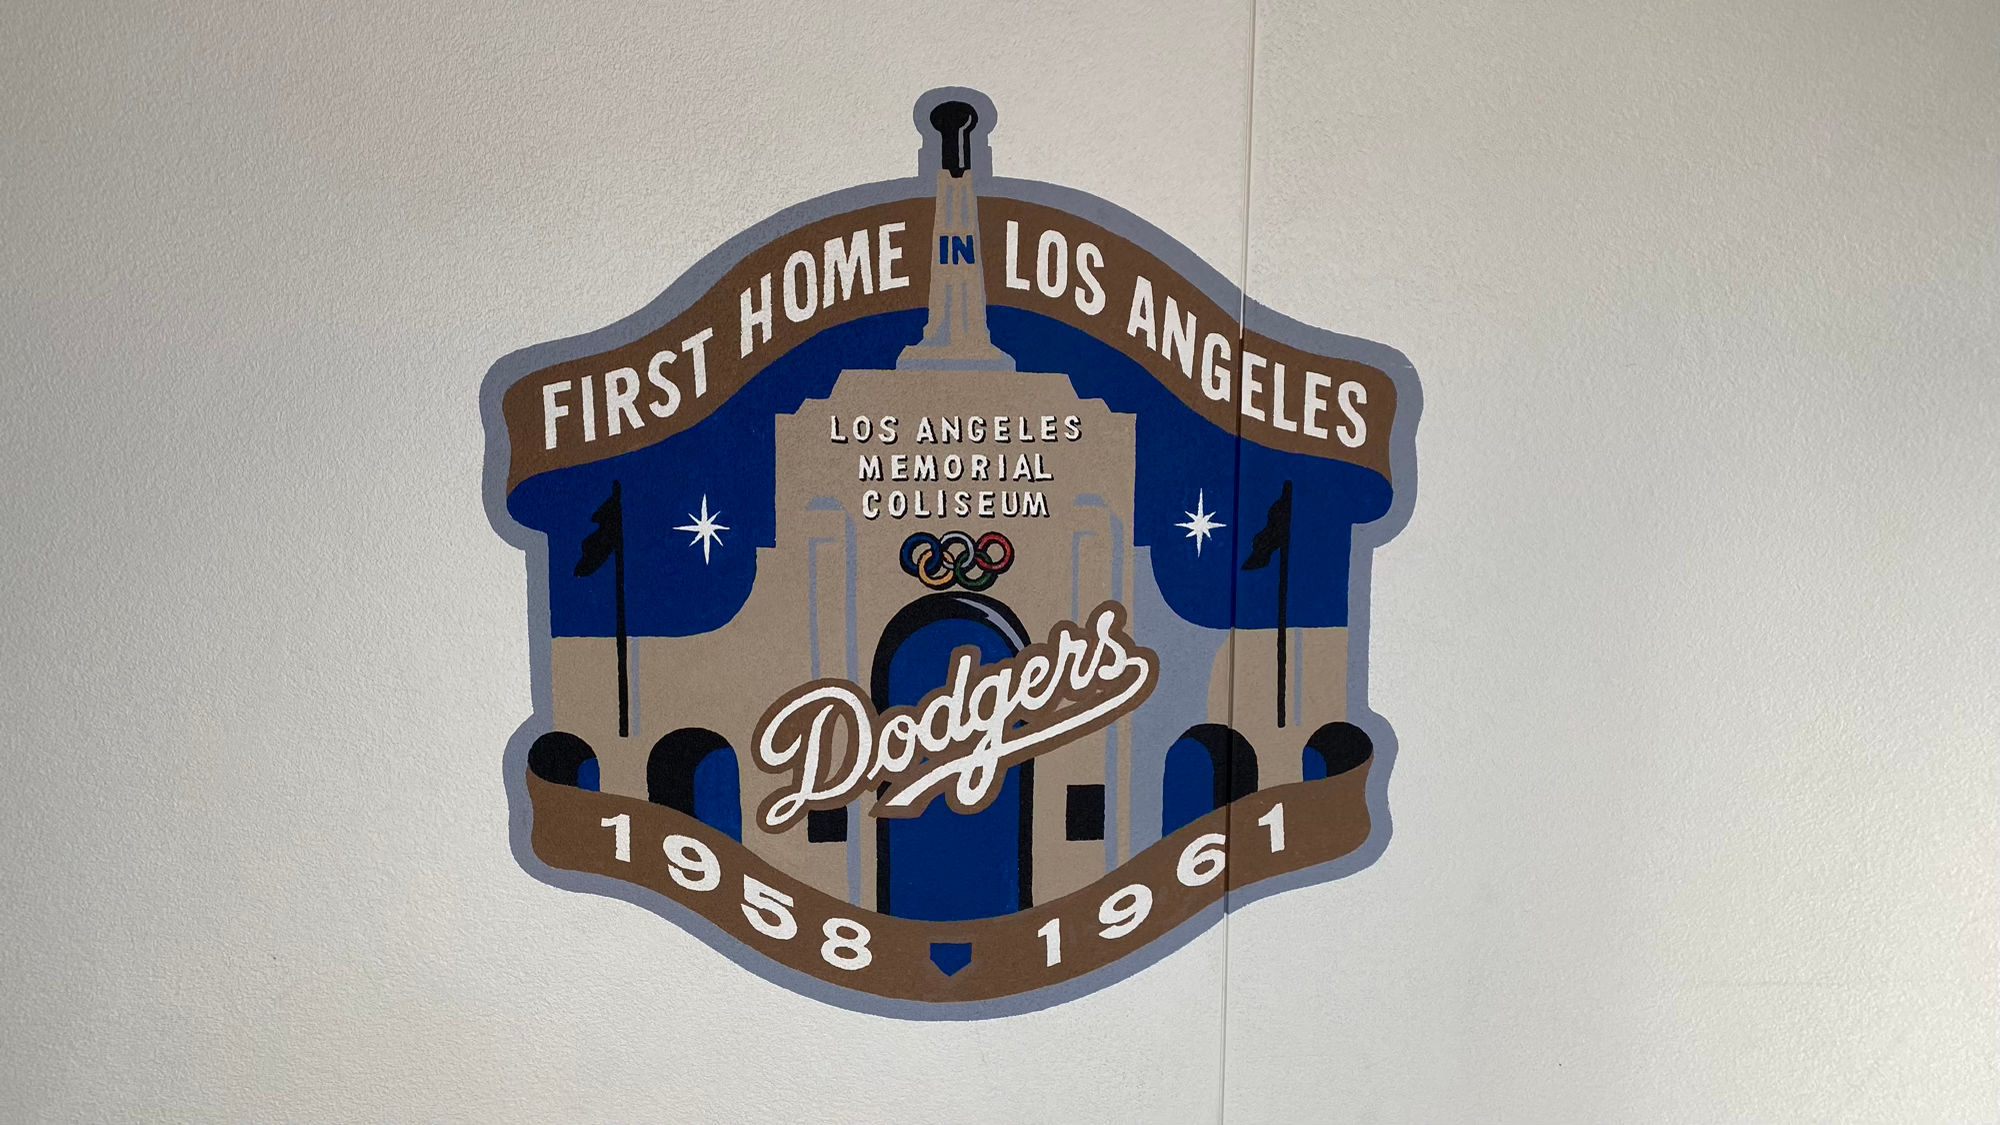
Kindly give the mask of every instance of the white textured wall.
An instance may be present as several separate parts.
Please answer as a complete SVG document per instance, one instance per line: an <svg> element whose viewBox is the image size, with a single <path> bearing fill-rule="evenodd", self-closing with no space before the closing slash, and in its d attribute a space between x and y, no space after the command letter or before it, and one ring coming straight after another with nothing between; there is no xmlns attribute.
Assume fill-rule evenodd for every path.
<svg viewBox="0 0 2000 1125"><path fill-rule="evenodd" d="M820 11L694 12L681 5L10 4L0 9L0 474L0 1121L690 1121L1478 1122L2000 1121L1996 964L2000 679L2000 245L2000 26L1989 3L1286 3L1246 10L1192 4L968 6L823 4ZM1259 902L1140 976L1050 1012L972 1025L901 1023L834 1010L767 985L645 911L536 884L508 854L498 751L527 708L523 559L488 530L479 502L478 380L504 351L596 327L641 305L714 244L794 200L912 168L911 99L939 84L976 85L1000 105L999 170L1092 190L1157 223L1284 313L1403 348L1426 387L1416 516L1376 562L1372 701L1400 730L1390 851L1362 875Z"/></svg>

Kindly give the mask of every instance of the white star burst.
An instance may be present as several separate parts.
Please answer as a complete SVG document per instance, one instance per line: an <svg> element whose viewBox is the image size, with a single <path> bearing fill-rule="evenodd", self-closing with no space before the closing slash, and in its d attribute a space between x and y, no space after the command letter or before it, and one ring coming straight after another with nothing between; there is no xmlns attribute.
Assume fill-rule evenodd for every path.
<svg viewBox="0 0 2000 1125"><path fill-rule="evenodd" d="M1214 531L1228 525L1212 520L1214 513L1205 510L1205 490L1199 490L1196 510L1183 513L1189 517L1188 522L1179 523L1174 526L1187 529L1187 537L1195 541L1196 553L1199 558L1204 540L1212 535Z"/></svg>
<svg viewBox="0 0 2000 1125"><path fill-rule="evenodd" d="M720 512L709 513L707 498L705 493L701 500L699 516L689 513L690 524L677 526L674 530L694 533L690 546L698 544L702 547L705 565L709 563L711 546L721 546L720 532L731 529L717 522Z"/></svg>

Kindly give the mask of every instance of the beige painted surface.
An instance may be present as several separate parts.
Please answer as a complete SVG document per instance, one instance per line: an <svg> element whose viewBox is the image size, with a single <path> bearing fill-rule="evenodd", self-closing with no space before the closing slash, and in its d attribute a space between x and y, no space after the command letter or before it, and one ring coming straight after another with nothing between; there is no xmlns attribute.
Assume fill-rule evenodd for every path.
<svg viewBox="0 0 2000 1125"><path fill-rule="evenodd" d="M1995 218L2000 39L1990 3L1260 4L756 7L174 3L119 10L25 0L0 7L0 358L9 414L0 456L0 721L9 776L0 796L0 1118L25 1121L844 1121L1077 1121L1959 1122L2000 1120L1995 669L2000 330ZM914 170L913 98L948 82L979 87L999 104L998 171L1076 186L1132 209L1286 314L1403 348L1424 377L1420 499L1409 529L1376 556L1369 702L1398 728L1389 851L1356 877L1258 902L1138 976L1068 1005L1000 1022L914 1024L839 1011L767 984L648 912L534 882L511 857L498 752L529 707L524 563L480 511L477 381L501 353L623 317L720 241L797 200ZM640 644L640 676L713 653Z"/></svg>
<svg viewBox="0 0 2000 1125"><path fill-rule="evenodd" d="M1349 630L1344 628L1288 629L1285 680L1285 724L1280 726L1273 687L1279 680L1276 629L1237 630L1233 644L1221 647L1210 668L1210 712L1231 714L1230 724L1253 748L1258 765L1259 788L1303 780L1302 752L1307 741L1321 725L1346 719Z"/></svg>

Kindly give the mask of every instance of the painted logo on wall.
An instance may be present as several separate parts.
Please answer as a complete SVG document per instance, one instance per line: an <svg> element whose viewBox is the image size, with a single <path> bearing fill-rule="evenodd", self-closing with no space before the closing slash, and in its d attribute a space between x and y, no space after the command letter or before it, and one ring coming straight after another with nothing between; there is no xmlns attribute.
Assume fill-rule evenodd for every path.
<svg viewBox="0 0 2000 1125"><path fill-rule="evenodd" d="M950 88L919 99L919 175L825 195L772 217L702 260L646 309L601 331L508 355L486 380L487 502L496 529L528 553L534 709L504 759L521 862L544 881L641 903L769 978L833 1002L897 1015L959 1018L1043 1007L1108 983L1175 949L1235 904L1358 869L1385 845L1390 729L1364 701L1369 553L1405 519L1414 485L1415 373L1392 348L1303 326L1245 300L1222 276L1143 221L1082 192L990 174L994 106L977 92Z"/></svg>

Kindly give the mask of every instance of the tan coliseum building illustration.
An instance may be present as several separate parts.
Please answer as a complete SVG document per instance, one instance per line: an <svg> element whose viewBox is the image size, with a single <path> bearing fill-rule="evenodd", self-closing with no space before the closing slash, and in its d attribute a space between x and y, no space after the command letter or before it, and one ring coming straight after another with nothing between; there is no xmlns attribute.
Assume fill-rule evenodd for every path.
<svg viewBox="0 0 2000 1125"><path fill-rule="evenodd" d="M944 138L931 231L911 251L930 248L927 327L891 368L842 370L826 396L776 418L774 542L756 549L754 588L726 625L689 636L632 635L622 677L618 644L608 636L554 636L548 650L552 731L538 742L529 764L545 777L677 808L731 834L761 859L835 899L895 916L939 919L989 917L1052 901L1092 884L1185 820L1260 789L1341 771L1367 756L1367 737L1347 725L1347 629L1297 626L1285 631L1281 671L1278 629L1201 628L1167 608L1149 558L1160 546L1134 543L1135 415L1078 394L1070 372L1022 372L988 333L988 246L982 241L968 124L948 102L931 118ZM945 654L969 645L991 664L1110 602L1122 607L1136 642L1159 655L1159 682L1136 711L1014 767L992 807L961 815L936 802L915 820L874 817L875 792L769 832L757 810L788 780L752 761L759 720L781 695L813 680L858 684L882 710L941 686ZM1212 518L1218 490L1194 491L1172 533L1174 550L1225 551L1249 543L1265 504L1240 506L1235 529ZM680 530L690 551L731 548L730 510L710 511L706 497ZM746 319L772 302L769 286L740 294ZM552 545L551 569L569 561Z"/></svg>

